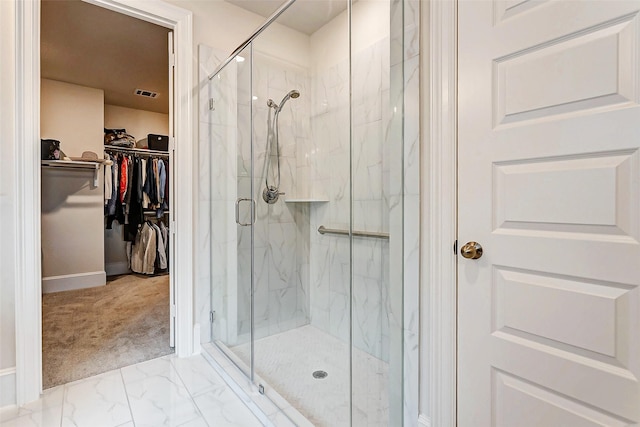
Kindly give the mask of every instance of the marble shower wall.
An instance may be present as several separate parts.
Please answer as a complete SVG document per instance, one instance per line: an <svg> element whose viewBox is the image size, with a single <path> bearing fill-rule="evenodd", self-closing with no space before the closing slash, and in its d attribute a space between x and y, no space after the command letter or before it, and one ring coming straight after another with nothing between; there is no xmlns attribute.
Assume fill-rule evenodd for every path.
<svg viewBox="0 0 640 427"><path fill-rule="evenodd" d="M310 135L309 114L310 96L308 71L304 69L257 52L260 41L254 43L252 86L241 84L243 90L252 87L252 93L240 96L239 120L241 155L238 160L239 169L238 180L244 198L251 194L251 184L249 176L251 157L249 130L253 124L253 159L254 167L253 198L256 202L256 219L254 235L255 293L254 297L255 337L257 339L304 325L309 324L309 259L308 240L309 232L308 207L294 203L286 203L285 200L299 198L306 189L308 179L299 157L304 155L304 147L309 145ZM268 117L267 99L273 99L278 105L285 95L294 88L302 94L299 98L287 101L279 115L280 168L281 172L280 191L286 193L274 204L268 205L262 198L262 191L265 187ZM239 313L240 333L249 333L249 292L240 294ZM242 228L238 251L244 256L250 256L250 228ZM249 263L239 262L238 269L241 280L244 284L249 282ZM240 76L240 81L245 82L247 76ZM273 155L272 160L277 163L277 158Z"/></svg>
<svg viewBox="0 0 640 427"><path fill-rule="evenodd" d="M254 229L255 307L256 339L309 323L309 215L307 206L284 203L285 198L298 198L299 187L305 191L308 179L305 168L298 169L298 156L302 156L310 138L309 111L309 80L307 71L255 52L251 68L250 51L244 52L245 62L233 62L210 84L205 78L226 57L210 48L200 45L200 172L199 265L198 283L196 293L197 317L201 326L201 342L211 342L211 329L209 325L209 307L215 311L216 319L213 324L213 337L231 346L248 341L250 329L251 243L250 227L236 226L234 206L237 197L253 198L256 202L256 221ZM302 96L288 101L280 114L281 170L281 190L287 194L274 205L268 205L262 200L261 193L264 187L267 125L267 99L272 98L277 103L292 89L300 90ZM242 203L240 220L249 221L250 205ZM254 181L250 179L252 155L254 166ZM214 98L214 111L209 110L209 98ZM251 135L254 143L252 154Z"/></svg>
<svg viewBox="0 0 640 427"><path fill-rule="evenodd" d="M389 101L390 41L386 37L353 54L352 59L353 85L352 90L353 116L352 150L350 150L349 89L349 64L347 59L330 67L316 70L313 82L314 94L312 125L313 144L309 163L312 177L309 190L318 197L327 197L330 203L311 207L311 324L345 341L349 340L350 256L349 240L346 236L320 235L316 231L321 224L329 228L348 229L350 220L350 192L353 191L353 229L360 231L389 232L389 216L390 166L385 148L385 138L392 114ZM389 324L387 306L389 291L389 244L387 240L365 237L353 239L353 342L356 347L380 359L389 361ZM350 182L350 167L353 168L353 186Z"/></svg>
<svg viewBox="0 0 640 427"><path fill-rule="evenodd" d="M225 57L207 46L200 46L200 160L198 282L196 290L197 317L201 326L201 343L220 338L228 347L246 342L250 339L251 228L238 226L235 222L235 198L253 198L256 202L256 220L254 228L254 251L255 283L254 306L256 339L309 323L309 209L303 205L284 203L285 198L296 198L298 190L306 191L307 169L298 170L298 156L302 156L310 138L309 111L309 78L306 70L268 57L254 51L252 68L249 49L240 54L245 58L244 62L232 62L210 84L206 78ZM292 89L300 90L301 97L289 100L280 114L281 170L281 190L287 194L274 205L267 205L260 196L264 187L268 107L266 103L270 97L277 103ZM240 220L246 223L250 218L250 203L240 204ZM209 309L215 311L215 321L211 327L209 321ZM251 160L254 164L254 181L251 181ZM213 99L213 110L209 110L209 99Z"/></svg>

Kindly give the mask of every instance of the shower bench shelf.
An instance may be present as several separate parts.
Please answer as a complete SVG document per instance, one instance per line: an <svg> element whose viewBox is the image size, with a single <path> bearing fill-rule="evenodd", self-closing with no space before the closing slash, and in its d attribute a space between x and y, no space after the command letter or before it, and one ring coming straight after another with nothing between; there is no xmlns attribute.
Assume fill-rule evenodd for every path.
<svg viewBox="0 0 640 427"><path fill-rule="evenodd" d="M323 199L303 198L297 198L295 199L287 199L286 198L285 203L325 203L329 202L329 200Z"/></svg>

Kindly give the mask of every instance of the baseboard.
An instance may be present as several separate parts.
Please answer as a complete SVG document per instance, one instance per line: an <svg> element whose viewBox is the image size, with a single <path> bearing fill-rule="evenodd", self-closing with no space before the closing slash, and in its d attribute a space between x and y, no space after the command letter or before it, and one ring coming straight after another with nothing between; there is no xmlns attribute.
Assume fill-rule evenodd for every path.
<svg viewBox="0 0 640 427"><path fill-rule="evenodd" d="M194 332L193 330L194 339L193 344L194 348L193 349L193 353L194 355L199 354L201 354L201 339L200 324L196 323L194 326Z"/></svg>
<svg viewBox="0 0 640 427"><path fill-rule="evenodd" d="M132 272L129 267L128 262L125 261L121 262L106 263L105 266L106 275L109 276L117 275L128 274Z"/></svg>
<svg viewBox="0 0 640 427"><path fill-rule="evenodd" d="M420 414L418 418L418 425L421 427L431 427L431 423L430 418L429 418L423 414Z"/></svg>
<svg viewBox="0 0 640 427"><path fill-rule="evenodd" d="M7 407L16 406L16 369L17 368L13 367L0 370L0 409Z"/></svg>
<svg viewBox="0 0 640 427"><path fill-rule="evenodd" d="M48 293L102 286L106 285L106 275L105 271L95 271L97 272L92 272L58 276L44 277L42 281L42 293Z"/></svg>

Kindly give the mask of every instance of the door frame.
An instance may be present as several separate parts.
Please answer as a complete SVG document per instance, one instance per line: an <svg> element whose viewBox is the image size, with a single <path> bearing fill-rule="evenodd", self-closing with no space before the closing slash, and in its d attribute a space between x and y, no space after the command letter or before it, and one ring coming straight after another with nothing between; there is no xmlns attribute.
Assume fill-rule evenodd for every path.
<svg viewBox="0 0 640 427"><path fill-rule="evenodd" d="M420 424L434 426L456 426L457 419L457 255L453 248L457 237L457 20L458 0L429 0L429 7L422 7L423 33L423 45L429 49L421 68L422 81L429 82L427 87L423 87L422 108L426 113L423 117L421 136L425 146L422 152L422 182L426 182L421 191L422 228L427 231L421 235L421 284L421 365L427 369L421 369L420 388Z"/></svg>
<svg viewBox="0 0 640 427"><path fill-rule="evenodd" d="M40 137L40 0L21 0L16 2L15 52L16 56L15 150L16 154L16 254L15 310L16 336L16 397L18 406L37 399L42 391L42 327L41 293L42 281L41 258L41 228ZM143 2L132 0L84 0L98 6L171 29L174 33L176 68L174 96L175 102L174 108L175 164L173 168L176 186L181 190L175 192L172 223L170 227L175 242L174 265L176 300L176 353L180 358L193 354L193 262L194 174L194 153L196 149L193 136L192 67L193 50L192 33L192 12L164 2Z"/></svg>

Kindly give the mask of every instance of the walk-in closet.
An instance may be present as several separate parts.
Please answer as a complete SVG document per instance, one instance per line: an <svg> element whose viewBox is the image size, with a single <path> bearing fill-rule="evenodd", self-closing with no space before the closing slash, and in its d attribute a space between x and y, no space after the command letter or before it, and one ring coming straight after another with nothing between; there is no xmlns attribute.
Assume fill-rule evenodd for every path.
<svg viewBox="0 0 640 427"><path fill-rule="evenodd" d="M43 0L42 5L41 36L41 108L40 131L42 150L41 178L43 385L45 389L118 368L173 353L173 327L170 310L173 290L171 278L172 252L172 156L169 145L171 107L169 53L170 33L168 29L78 0L62 1Z"/></svg>

